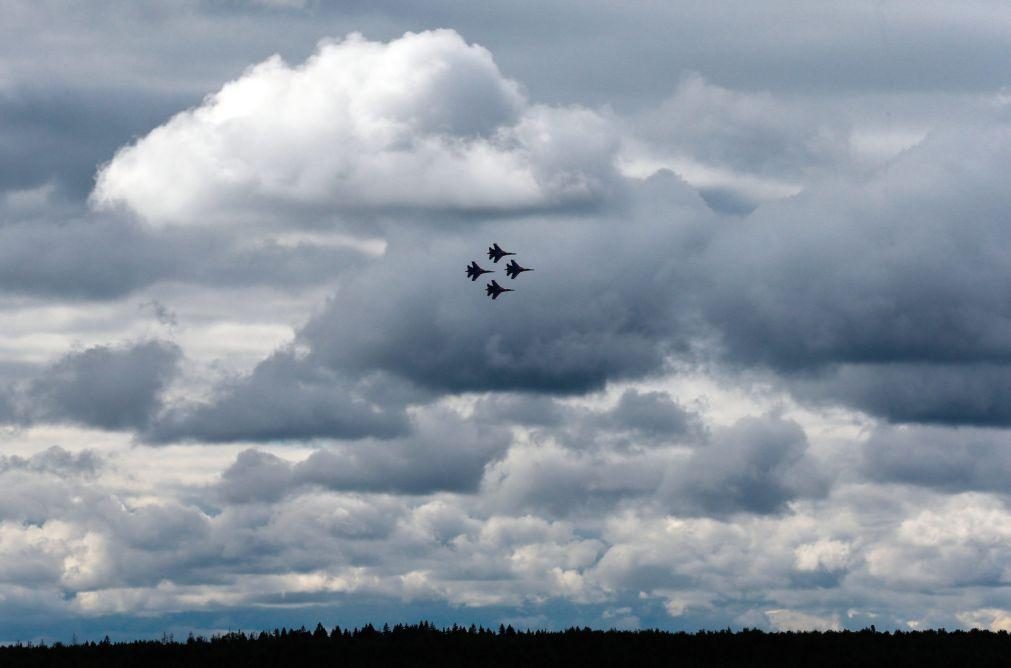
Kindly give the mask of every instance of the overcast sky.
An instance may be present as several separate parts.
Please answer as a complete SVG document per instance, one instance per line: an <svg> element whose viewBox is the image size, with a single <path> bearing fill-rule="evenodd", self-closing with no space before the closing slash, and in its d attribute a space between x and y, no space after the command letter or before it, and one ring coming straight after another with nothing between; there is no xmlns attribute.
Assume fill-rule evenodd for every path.
<svg viewBox="0 0 1011 668"><path fill-rule="evenodd" d="M535 627L828 629L949 627L1011 629L1011 9L1006 2L509 2L168 1L83 3L0 0L0 640L141 637L296 625L432 621ZM536 270L511 281L483 255L493 241ZM493 302L463 272L473 259L514 291Z"/></svg>

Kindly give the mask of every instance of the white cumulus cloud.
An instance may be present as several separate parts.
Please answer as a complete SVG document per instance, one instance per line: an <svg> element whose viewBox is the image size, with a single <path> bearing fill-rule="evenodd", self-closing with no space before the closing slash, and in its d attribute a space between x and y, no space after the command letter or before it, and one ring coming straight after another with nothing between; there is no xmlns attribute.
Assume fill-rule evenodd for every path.
<svg viewBox="0 0 1011 668"><path fill-rule="evenodd" d="M548 107L530 104L516 82L502 75L488 50L466 42L453 30L438 30L404 35L388 43L372 42L355 33L340 41L324 41L305 63L293 67L274 55L207 97L199 107L181 112L131 145L123 148L99 172L91 200L99 209L124 205L153 225L201 225L211 221L255 220L283 207L289 220L292 207L324 214L408 208L441 211L509 210L560 206L594 200L609 187L618 136L607 119L582 107Z"/></svg>

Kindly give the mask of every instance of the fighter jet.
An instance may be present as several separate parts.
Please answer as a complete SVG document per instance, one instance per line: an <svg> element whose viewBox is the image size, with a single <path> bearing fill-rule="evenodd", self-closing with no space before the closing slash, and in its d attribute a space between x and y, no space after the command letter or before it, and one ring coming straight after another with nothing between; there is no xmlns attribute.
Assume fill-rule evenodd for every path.
<svg viewBox="0 0 1011 668"><path fill-rule="evenodd" d="M515 253L507 252L500 248L498 244L494 243L488 250L488 257L496 263L505 256L511 255L515 255Z"/></svg>
<svg viewBox="0 0 1011 668"><path fill-rule="evenodd" d="M512 291L514 290L510 289L502 288L494 279L488 284L486 286L486 294L494 300L501 294L505 292Z"/></svg>
<svg viewBox="0 0 1011 668"><path fill-rule="evenodd" d="M512 279L517 278L520 273L534 270L529 268L525 268L519 265L515 260L511 260L507 265L506 270L507 275Z"/></svg>
<svg viewBox="0 0 1011 668"><path fill-rule="evenodd" d="M479 276L485 273L495 273L491 270L485 270L480 267L476 262L477 261L472 261L466 270L467 275L472 281L476 281Z"/></svg>

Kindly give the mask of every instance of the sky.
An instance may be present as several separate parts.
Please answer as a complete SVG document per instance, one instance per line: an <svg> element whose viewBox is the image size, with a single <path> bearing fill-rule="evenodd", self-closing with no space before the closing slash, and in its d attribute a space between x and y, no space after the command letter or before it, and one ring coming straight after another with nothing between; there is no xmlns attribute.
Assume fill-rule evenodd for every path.
<svg viewBox="0 0 1011 668"><path fill-rule="evenodd" d="M920 629L933 627L1011 629L1011 111L1011 6L1004 2L451 2L197 1L79 3L0 0L0 641L154 637L283 626L413 622L604 628ZM475 259L513 291L491 302L463 271ZM535 271L511 280L484 253L495 241Z"/></svg>

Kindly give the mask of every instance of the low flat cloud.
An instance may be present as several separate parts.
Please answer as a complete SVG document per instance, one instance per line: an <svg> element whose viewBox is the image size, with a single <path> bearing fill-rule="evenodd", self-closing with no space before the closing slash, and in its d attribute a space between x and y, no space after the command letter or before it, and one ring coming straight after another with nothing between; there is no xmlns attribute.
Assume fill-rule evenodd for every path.
<svg viewBox="0 0 1011 668"><path fill-rule="evenodd" d="M907 426L898 428L882 428L874 432L862 448L864 474L869 478L878 481L923 486L954 492L979 491L1003 492L1011 488L1011 453L1008 449L1005 434L998 430L936 427Z"/></svg>
<svg viewBox="0 0 1011 668"><path fill-rule="evenodd" d="M44 299L91 301L114 301L159 284L176 282L212 289L258 285L278 289L295 290L330 282L342 273L360 266L368 255L351 242L327 243L328 238L288 241L282 234L251 239L231 239L211 229L153 231L128 218L92 214L77 210L21 220L11 213L9 222L0 209L0 293Z"/></svg>

